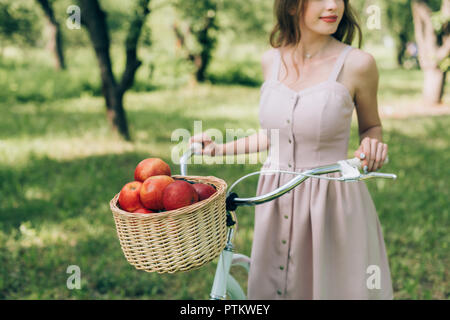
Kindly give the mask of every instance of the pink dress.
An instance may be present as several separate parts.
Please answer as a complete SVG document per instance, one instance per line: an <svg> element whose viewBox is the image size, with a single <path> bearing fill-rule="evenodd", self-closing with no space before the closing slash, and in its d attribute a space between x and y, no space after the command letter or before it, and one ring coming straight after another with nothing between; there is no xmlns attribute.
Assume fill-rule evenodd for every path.
<svg viewBox="0 0 450 320"><path fill-rule="evenodd" d="M255 206L255 223L248 288L248 299L394 299L390 271L381 227L374 204L365 182L343 182L310 178L288 193L273 201ZM261 87L259 118L262 129L279 129L278 153L270 151L262 169L278 169L302 172L306 169L329 164L348 158L348 146L352 116L355 105L346 87L337 80L347 55L353 47L347 45L337 59L330 75L326 81L297 92L277 80L281 62L279 49L275 49L275 57L271 77ZM274 190L295 176L288 173L265 173L260 175L257 188L257 196ZM330 173L322 176L339 177L340 173Z"/></svg>

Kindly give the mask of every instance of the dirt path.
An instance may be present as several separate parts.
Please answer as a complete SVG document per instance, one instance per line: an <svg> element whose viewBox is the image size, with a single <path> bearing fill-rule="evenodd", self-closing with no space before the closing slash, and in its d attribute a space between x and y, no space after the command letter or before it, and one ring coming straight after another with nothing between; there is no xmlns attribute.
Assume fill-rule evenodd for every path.
<svg viewBox="0 0 450 320"><path fill-rule="evenodd" d="M411 117L416 116L429 116L450 115L450 104L442 104L434 106L427 106L420 102L419 102L415 104L411 104L387 105L379 105L379 113L381 118L394 119L399 119Z"/></svg>

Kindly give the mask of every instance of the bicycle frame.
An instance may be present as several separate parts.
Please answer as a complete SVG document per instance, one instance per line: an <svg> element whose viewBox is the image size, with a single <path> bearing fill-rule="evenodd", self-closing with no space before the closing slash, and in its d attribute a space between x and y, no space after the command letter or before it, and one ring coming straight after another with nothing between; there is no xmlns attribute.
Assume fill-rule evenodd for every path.
<svg viewBox="0 0 450 320"><path fill-rule="evenodd" d="M226 298L227 289L235 299L246 299L246 296L239 284L230 274L230 269L232 265L238 265L245 268L248 273L250 266L250 261L249 257L239 254L233 253L233 246L232 242L234 234L234 228L237 221L235 211L238 206L252 206L264 203L278 198L296 187L311 176L337 172L341 172L343 177L335 179L346 182L350 182L359 181L375 177L397 179L397 175L393 174L371 172L367 174L361 174L359 170L361 169L361 161L358 157L353 159L341 160L336 163L311 169L303 172L275 190L266 194L248 198L238 198L237 194L228 192L226 197L227 223L228 230L226 246L220 255L216 270L213 284L210 295L210 298L214 300L222 300ZM202 145L198 143L193 143L187 152L180 158L181 175L187 175L187 160L194 154L198 154L194 150L202 149ZM384 163L385 164L389 161L387 157Z"/></svg>

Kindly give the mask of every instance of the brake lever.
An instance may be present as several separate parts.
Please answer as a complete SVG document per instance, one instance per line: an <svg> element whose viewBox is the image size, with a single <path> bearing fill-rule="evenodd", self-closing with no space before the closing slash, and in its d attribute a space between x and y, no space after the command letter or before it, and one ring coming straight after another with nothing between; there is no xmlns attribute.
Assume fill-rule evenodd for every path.
<svg viewBox="0 0 450 320"><path fill-rule="evenodd" d="M338 161L339 167L340 165L341 178L343 178L345 182L346 181L357 181L361 174L357 167L358 167L357 164L350 163L350 161L346 160L340 160L342 161Z"/></svg>
<svg viewBox="0 0 450 320"><path fill-rule="evenodd" d="M338 161L339 166L340 164L341 178L345 181L350 181L348 182L355 181L366 180L372 178L380 178L395 179L398 177L394 174L376 172L372 172L363 174L360 173L359 169L361 169L361 159L354 157L356 158L351 159ZM389 162L389 158L387 156L383 164L387 164Z"/></svg>

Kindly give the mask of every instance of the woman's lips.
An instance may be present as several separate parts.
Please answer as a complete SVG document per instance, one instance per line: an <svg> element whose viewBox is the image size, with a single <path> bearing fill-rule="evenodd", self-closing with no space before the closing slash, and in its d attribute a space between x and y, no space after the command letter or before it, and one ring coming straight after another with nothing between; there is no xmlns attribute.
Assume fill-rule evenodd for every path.
<svg viewBox="0 0 450 320"><path fill-rule="evenodd" d="M324 21L325 22L329 23L333 23L337 21L337 16L330 16L328 17L321 17L320 19Z"/></svg>

